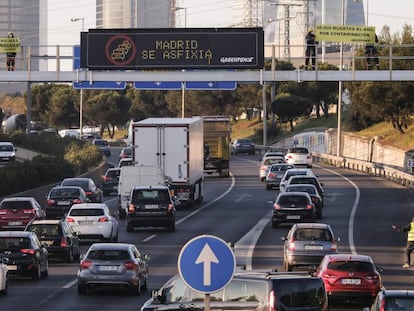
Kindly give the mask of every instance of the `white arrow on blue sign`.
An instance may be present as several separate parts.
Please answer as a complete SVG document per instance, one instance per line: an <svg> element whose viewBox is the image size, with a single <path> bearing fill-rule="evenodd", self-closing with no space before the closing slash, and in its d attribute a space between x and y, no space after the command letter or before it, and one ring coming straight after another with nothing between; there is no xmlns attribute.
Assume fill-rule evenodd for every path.
<svg viewBox="0 0 414 311"><path fill-rule="evenodd" d="M155 82L149 81L141 81L137 82L134 82L134 87L135 89L144 90L180 90L182 87L182 83L178 81L159 81Z"/></svg>
<svg viewBox="0 0 414 311"><path fill-rule="evenodd" d="M195 82L186 82L185 84L185 88L189 90L235 90L237 87L237 82L229 81L206 82L197 82L193 81Z"/></svg>
<svg viewBox="0 0 414 311"><path fill-rule="evenodd" d="M198 292L207 294L217 292L223 288L232 280L236 266L236 260L233 251L226 242L216 236L208 235L202 235L192 239L185 244L180 252L178 260L178 268L180 276L189 287Z"/></svg>
<svg viewBox="0 0 414 311"><path fill-rule="evenodd" d="M73 82L73 88L78 89L105 89L122 90L126 88L126 82L103 81L96 81L91 83L88 81L84 81L80 82Z"/></svg>

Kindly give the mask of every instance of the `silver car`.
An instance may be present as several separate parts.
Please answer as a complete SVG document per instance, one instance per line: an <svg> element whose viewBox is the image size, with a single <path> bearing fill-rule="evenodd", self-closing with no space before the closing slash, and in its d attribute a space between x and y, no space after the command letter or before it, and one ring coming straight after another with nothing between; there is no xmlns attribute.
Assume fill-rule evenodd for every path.
<svg viewBox="0 0 414 311"><path fill-rule="evenodd" d="M271 165L281 163L285 163L283 156L271 156L263 158L260 162L259 173L259 177L261 181L264 181Z"/></svg>
<svg viewBox="0 0 414 311"><path fill-rule="evenodd" d="M327 254L337 253L337 242L341 239L335 238L334 233L330 225L322 223L296 223L291 228L286 236L282 237L284 244L284 267L286 271L291 271L295 267L313 267L318 266L324 256Z"/></svg>
<svg viewBox="0 0 414 311"><path fill-rule="evenodd" d="M293 168L293 165L291 165L284 163L280 163L276 164L272 164L269 168L265 177L266 187L267 190L274 188L279 188L281 180L287 170Z"/></svg>
<svg viewBox="0 0 414 311"><path fill-rule="evenodd" d="M87 294L88 289L107 287L114 287L128 290L133 294L139 295L142 290L147 290L148 278L148 265L149 257L141 254L134 244L122 243L95 243L91 245L86 254L81 260L77 276L78 284L78 294L81 295Z"/></svg>

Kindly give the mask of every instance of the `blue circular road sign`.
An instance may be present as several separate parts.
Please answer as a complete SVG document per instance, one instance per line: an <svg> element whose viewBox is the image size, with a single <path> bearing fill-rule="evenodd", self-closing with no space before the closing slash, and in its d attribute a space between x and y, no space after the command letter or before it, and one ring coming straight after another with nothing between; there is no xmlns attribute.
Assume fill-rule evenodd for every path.
<svg viewBox="0 0 414 311"><path fill-rule="evenodd" d="M213 293L218 291L225 287L232 279L236 268L236 260L233 251L225 241L215 236L209 235L201 235L192 239L185 244L181 250L178 259L178 268L180 276L187 285L194 290L201 293Z"/></svg>

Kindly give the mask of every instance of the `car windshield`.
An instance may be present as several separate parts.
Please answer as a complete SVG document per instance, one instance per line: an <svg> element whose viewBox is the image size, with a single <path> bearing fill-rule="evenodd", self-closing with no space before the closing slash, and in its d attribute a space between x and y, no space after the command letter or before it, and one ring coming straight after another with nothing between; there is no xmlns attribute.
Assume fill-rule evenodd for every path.
<svg viewBox="0 0 414 311"><path fill-rule="evenodd" d="M42 236L43 235L59 235L59 226L56 224L31 224L33 225L29 225L27 229L29 231L35 232L38 237Z"/></svg>
<svg viewBox="0 0 414 311"><path fill-rule="evenodd" d="M0 151L14 151L13 146L11 145L0 145Z"/></svg>
<svg viewBox="0 0 414 311"><path fill-rule="evenodd" d="M130 256L127 250L91 250L87 256L88 259L93 260L102 260L106 261L113 260L125 260L130 259Z"/></svg>
<svg viewBox="0 0 414 311"><path fill-rule="evenodd" d="M102 209L97 209L79 208L75 208L77 209L72 209L69 214L71 216L98 216L105 215L104 210Z"/></svg>
<svg viewBox="0 0 414 311"><path fill-rule="evenodd" d="M372 263L363 261L333 261L328 264L327 268L332 270L343 271L350 271L369 272L373 272L374 270Z"/></svg>
<svg viewBox="0 0 414 311"><path fill-rule="evenodd" d="M27 201L3 201L0 205L0 209L32 209L32 205L31 202Z"/></svg>
<svg viewBox="0 0 414 311"><path fill-rule="evenodd" d="M331 233L327 230L316 228L303 228L305 229L300 229L296 230L294 235L294 239L298 241L307 241L311 240L326 241L332 241L332 237Z"/></svg>
<svg viewBox="0 0 414 311"><path fill-rule="evenodd" d="M21 249L26 248L31 248L29 239L24 237L12 237L8 236L10 237L0 237L0 251Z"/></svg>

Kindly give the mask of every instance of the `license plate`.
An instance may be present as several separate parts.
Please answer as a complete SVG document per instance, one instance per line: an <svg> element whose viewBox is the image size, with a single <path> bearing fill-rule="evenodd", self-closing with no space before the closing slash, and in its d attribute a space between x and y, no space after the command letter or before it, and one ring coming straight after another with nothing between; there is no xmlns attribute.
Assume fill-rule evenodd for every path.
<svg viewBox="0 0 414 311"><path fill-rule="evenodd" d="M341 284L346 285L360 285L361 283L361 279L342 279L341 282Z"/></svg>
<svg viewBox="0 0 414 311"><path fill-rule="evenodd" d="M158 209L158 205L153 205L155 204L150 205L152 204L149 204L145 205L145 208L148 209Z"/></svg>
<svg viewBox="0 0 414 311"><path fill-rule="evenodd" d="M293 220L297 220L301 218L301 216L299 215L290 215L286 216L286 219Z"/></svg>
<svg viewBox="0 0 414 311"><path fill-rule="evenodd" d="M7 265L7 269L11 271L16 271L17 269L17 265Z"/></svg>
<svg viewBox="0 0 414 311"><path fill-rule="evenodd" d="M21 221L18 221L14 222L8 222L8 225L13 226L23 225L22 224L22 222Z"/></svg>
<svg viewBox="0 0 414 311"><path fill-rule="evenodd" d="M70 203L70 201L59 201L58 200L57 205L69 205Z"/></svg>
<svg viewBox="0 0 414 311"><path fill-rule="evenodd" d="M321 245L305 245L304 248L306 250L323 250L323 246Z"/></svg>
<svg viewBox="0 0 414 311"><path fill-rule="evenodd" d="M79 224L82 225L87 225L92 224L95 222L91 220L87 220L85 221L79 221Z"/></svg>
<svg viewBox="0 0 414 311"><path fill-rule="evenodd" d="M116 266L100 266L99 269L101 271L117 271L118 269L118 267Z"/></svg>

